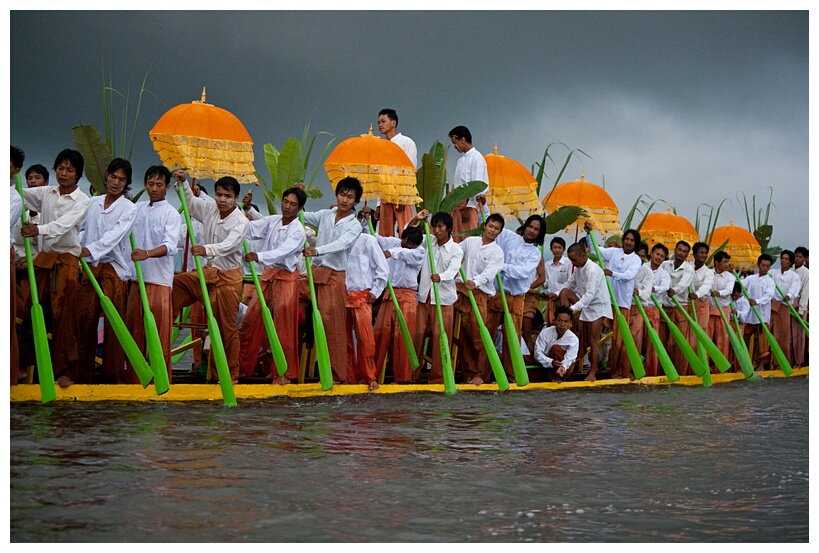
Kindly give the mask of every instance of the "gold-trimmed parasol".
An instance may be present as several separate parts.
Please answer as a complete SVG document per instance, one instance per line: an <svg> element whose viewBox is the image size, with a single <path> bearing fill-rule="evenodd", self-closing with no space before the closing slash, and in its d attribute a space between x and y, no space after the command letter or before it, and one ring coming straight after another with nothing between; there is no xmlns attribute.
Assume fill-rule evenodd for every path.
<svg viewBox="0 0 819 553"><path fill-rule="evenodd" d="M164 165L170 169L185 169L193 178L217 180L224 176L231 176L241 183L257 182L253 165L254 157L251 137L238 118L226 110L206 103L206 92L204 87L201 100L179 105L166 112L157 122L149 133L152 142Z"/></svg>
<svg viewBox="0 0 819 553"><path fill-rule="evenodd" d="M490 186L486 196L488 206L491 212L500 214L505 218L510 217L525 218L534 213L540 212L542 208L537 195L537 182L531 173L522 164L515 160L498 154L497 144L494 146L494 153L483 156L486 162Z"/></svg>
<svg viewBox="0 0 819 553"><path fill-rule="evenodd" d="M391 141L372 134L372 124L367 134L349 138L337 145L324 162L324 168L333 187L343 178L350 176L357 178L361 182L364 192L362 200L366 201L380 198L382 202L407 205L413 205L422 201L417 192L416 185L416 173L413 163L399 146Z"/></svg>
<svg viewBox="0 0 819 553"><path fill-rule="evenodd" d="M742 271L753 271L757 265L757 261L762 252L760 245L754 235L746 229L742 227L735 226L731 218L729 225L715 228L713 232L710 245L712 253L728 239L728 243L723 250L731 256L731 262L735 269Z"/></svg>
<svg viewBox="0 0 819 553"><path fill-rule="evenodd" d="M583 172L579 180L568 182L558 185L544 198L543 203L547 212L551 214L558 209L565 206L576 206L585 210L590 215L586 217L580 217L576 222L565 229L566 233L577 236L582 229L586 220L591 221L595 231L604 237L621 233L619 222L619 210L609 194L601 187L585 180Z"/></svg>
<svg viewBox="0 0 819 553"><path fill-rule="evenodd" d="M670 205L665 213L657 212L648 214L645 219L640 229L640 234L643 241L647 243L649 250L657 243L663 243L669 250L669 255L673 254L677 242L681 240L688 242L691 246L699 240L696 229L691 222L682 216L671 213Z"/></svg>

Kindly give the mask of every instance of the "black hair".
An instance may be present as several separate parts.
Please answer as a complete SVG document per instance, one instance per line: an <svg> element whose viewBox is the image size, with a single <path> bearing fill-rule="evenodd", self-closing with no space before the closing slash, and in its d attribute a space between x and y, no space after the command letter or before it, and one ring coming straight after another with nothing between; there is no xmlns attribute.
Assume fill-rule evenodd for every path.
<svg viewBox="0 0 819 553"><path fill-rule="evenodd" d="M706 249L706 253L710 250L710 246L707 244L703 242L696 242L691 248L692 252L695 256L699 249L704 248Z"/></svg>
<svg viewBox="0 0 819 553"><path fill-rule="evenodd" d="M161 165L155 165L148 168L145 173L144 178L144 184L148 184L147 183L150 177L157 176L162 177L166 185L170 184L171 178L171 173L165 166Z"/></svg>
<svg viewBox="0 0 819 553"><path fill-rule="evenodd" d="M31 166L27 169L25 173L25 177L28 178L31 173L36 173L42 175L47 184L49 180L49 173L46 167L40 164L36 164Z"/></svg>
<svg viewBox="0 0 819 553"><path fill-rule="evenodd" d="M740 282L736 281L735 280L733 289L731 294L735 293L739 293L741 295L743 294L742 289Z"/></svg>
<svg viewBox="0 0 819 553"><path fill-rule="evenodd" d="M395 110L390 108L385 108L380 110L378 114L379 116L386 115L391 121L395 122L397 127L398 122L398 118L397 114Z"/></svg>
<svg viewBox="0 0 819 553"><path fill-rule="evenodd" d="M306 204L307 196L304 190L298 187L292 187L287 189L282 193L281 198L283 199L289 195L295 195L299 208L302 208Z"/></svg>
<svg viewBox="0 0 819 553"><path fill-rule="evenodd" d="M809 251L806 247L800 246L795 248L794 253L797 254L801 254L808 259L809 255Z"/></svg>
<svg viewBox="0 0 819 553"><path fill-rule="evenodd" d="M716 263L721 262L727 259L730 260L731 256L726 252L721 250L721 251L716 252L713 257L713 261Z"/></svg>
<svg viewBox="0 0 819 553"><path fill-rule="evenodd" d="M557 243L562 246L565 251L566 245L565 241L562 237L554 236L550 242L550 249L556 243Z"/></svg>
<svg viewBox="0 0 819 553"><path fill-rule="evenodd" d="M564 305L560 305L555 308L554 313L555 318L560 314L567 314L572 322L573 319L573 314L572 309Z"/></svg>
<svg viewBox="0 0 819 553"><path fill-rule="evenodd" d="M84 159L81 153L75 150L69 149L64 149L56 157L53 168L56 171L58 165L64 161L68 161L75 169L77 176L77 183L83 175L84 163Z"/></svg>
<svg viewBox="0 0 819 553"><path fill-rule="evenodd" d="M494 213L496 214L490 214L487 218L485 222L485 224L491 221L493 221L500 224L501 228L501 231L505 226L505 222L503 218L500 214Z"/></svg>
<svg viewBox="0 0 819 553"><path fill-rule="evenodd" d="M434 227L435 225L439 224L443 224L447 230L447 231L451 233L453 226L453 220L451 214L447 212L439 211L433 215L430 221L430 225Z"/></svg>
<svg viewBox="0 0 819 553"><path fill-rule="evenodd" d="M197 184L198 187L201 193L203 193L207 195L209 195L206 188L202 185L201 184Z"/></svg>
<svg viewBox="0 0 819 553"><path fill-rule="evenodd" d="M648 244L645 242L640 242L635 249L635 252L644 251L648 254Z"/></svg>
<svg viewBox="0 0 819 553"><path fill-rule="evenodd" d="M652 254L655 250L661 249L664 253L667 259L669 255L669 252L668 248L663 244L661 243L657 243L652 246L651 250Z"/></svg>
<svg viewBox="0 0 819 553"><path fill-rule="evenodd" d="M132 166L128 160L121 158L114 158L109 164L106 170L106 174L112 174L116 171L121 169L125 173L126 179L126 185L124 190L126 191L130 190L130 186L132 182Z"/></svg>
<svg viewBox="0 0 819 553"><path fill-rule="evenodd" d="M676 249L680 244L685 245L688 249L690 254L691 249L691 245L686 241L684 240L680 240L676 243L675 248Z"/></svg>
<svg viewBox="0 0 819 553"><path fill-rule="evenodd" d="M576 242L570 246L567 251L567 255L576 254L581 253L586 254L586 248L584 244L580 242Z"/></svg>
<svg viewBox="0 0 819 553"><path fill-rule="evenodd" d="M531 222L537 220L540 225L540 230L538 235L534 241L534 243L540 246L543 245L545 237L546 231L545 219L541 215L537 214L533 214L528 217L524 223L522 227L524 229L529 226ZM563 241L564 250L565 248L565 241Z"/></svg>
<svg viewBox="0 0 819 553"><path fill-rule="evenodd" d="M622 243L627 235L631 235L634 240L635 244L635 251L636 251L641 242L641 237L639 232L635 229L629 229L624 232L622 236L621 243Z"/></svg>
<svg viewBox="0 0 819 553"><path fill-rule="evenodd" d="M355 205L359 202L363 193L363 189L361 183L357 178L348 176L340 180L336 186L335 193L336 197L339 194L348 190L353 190L355 194Z"/></svg>
<svg viewBox="0 0 819 553"><path fill-rule="evenodd" d="M224 176L219 179L215 182L214 189L222 188L231 192L238 198L241 192L240 186L238 182L234 177L230 176Z"/></svg>
<svg viewBox="0 0 819 553"><path fill-rule="evenodd" d="M401 239L406 241L410 245L416 247L422 243L424 236L419 227L408 227L401 233Z"/></svg>
<svg viewBox="0 0 819 553"><path fill-rule="evenodd" d="M762 261L767 261L771 264L773 264L773 258L769 254L763 253L758 257L757 262L757 266L759 266L760 265Z"/></svg>
<svg viewBox="0 0 819 553"><path fill-rule="evenodd" d="M787 250L782 250L780 253L780 258L783 256L788 257L791 266L794 265L794 258L795 254L791 251L786 249Z"/></svg>
<svg viewBox="0 0 819 553"><path fill-rule="evenodd" d="M448 134L449 137L462 138L466 140L470 144L472 144L472 137L471 133L467 127L461 125L453 128Z"/></svg>
<svg viewBox="0 0 819 553"><path fill-rule="evenodd" d="M22 167L25 159L25 155L23 151L19 148L11 145L10 156L11 156L10 160L13 166L19 171Z"/></svg>

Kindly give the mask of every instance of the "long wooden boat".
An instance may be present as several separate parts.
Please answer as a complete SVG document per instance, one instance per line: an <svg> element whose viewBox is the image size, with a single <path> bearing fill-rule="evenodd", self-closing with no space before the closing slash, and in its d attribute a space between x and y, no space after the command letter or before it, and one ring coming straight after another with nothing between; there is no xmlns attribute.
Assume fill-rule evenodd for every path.
<svg viewBox="0 0 819 553"><path fill-rule="evenodd" d="M161 396L157 396L152 385L144 389L139 385L76 384L66 388L57 388L57 401L164 401L169 402L192 401L222 401L221 390L219 384L172 384L169 391ZM419 392L444 393L444 385L416 384L386 384L372 392L367 385L336 385L324 392L319 383L278 385L271 384L238 384L233 387L238 400L254 400L278 397L314 397L362 394L421 393ZM645 377L637 381L626 379L606 379L589 382L581 380L558 383L546 382L531 383L523 388L512 384L507 392L533 390L572 390L588 388L642 386L702 386L702 380L696 376L684 376L672 383L663 376ZM40 402L40 386L32 384L11 385L10 402ZM458 392L498 392L497 384L485 384L478 386L467 384L458 384ZM744 380L743 373L711 374L712 384L720 384ZM757 371L758 376L764 378L786 378L781 370ZM787 378L808 377L809 367L795 369Z"/></svg>

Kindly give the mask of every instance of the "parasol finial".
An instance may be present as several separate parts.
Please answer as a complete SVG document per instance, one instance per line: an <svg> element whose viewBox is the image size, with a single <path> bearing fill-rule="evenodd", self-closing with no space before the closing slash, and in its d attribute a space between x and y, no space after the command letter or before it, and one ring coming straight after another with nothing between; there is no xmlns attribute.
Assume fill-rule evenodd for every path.
<svg viewBox="0 0 819 553"><path fill-rule="evenodd" d="M498 155L498 152L497 143L494 143L494 155Z"/></svg>
<svg viewBox="0 0 819 553"><path fill-rule="evenodd" d="M373 126L371 121L370 124L368 134L370 136L372 136L372 132Z"/></svg>
<svg viewBox="0 0 819 553"><path fill-rule="evenodd" d="M733 220L731 217L729 220L729 225L732 226L734 225Z"/></svg>
<svg viewBox="0 0 819 553"><path fill-rule="evenodd" d="M581 172L581 175L580 180L583 181L584 181L584 172Z"/></svg>
<svg viewBox="0 0 819 553"><path fill-rule="evenodd" d="M206 87L203 87L203 89L201 97L201 103L206 103Z"/></svg>
<svg viewBox="0 0 819 553"><path fill-rule="evenodd" d="M667 214L670 214L671 210L670 204L669 206L667 203Z"/></svg>

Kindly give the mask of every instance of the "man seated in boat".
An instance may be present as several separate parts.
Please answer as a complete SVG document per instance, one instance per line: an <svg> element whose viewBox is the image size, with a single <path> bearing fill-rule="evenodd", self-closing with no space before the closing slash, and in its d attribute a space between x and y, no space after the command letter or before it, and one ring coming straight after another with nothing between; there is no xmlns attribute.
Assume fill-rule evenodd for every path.
<svg viewBox="0 0 819 553"><path fill-rule="evenodd" d="M575 269L560 294L560 300L562 305L570 307L573 313L580 312L581 330L581 344L580 349L583 353L589 348L589 355L590 367L586 380L591 381L596 380L596 374L599 367L599 354L597 342L603 325L606 320L610 325L613 319L612 307L605 282L605 275L602 269L595 263L589 261L584 243L577 242L568 248L568 257Z"/></svg>
<svg viewBox="0 0 819 553"><path fill-rule="evenodd" d="M571 330L573 318L572 310L568 307L561 305L555 309L553 326L544 327L536 340L534 354L535 358L547 371L549 378L552 382L561 382L569 378L573 372L579 349L579 339Z"/></svg>

